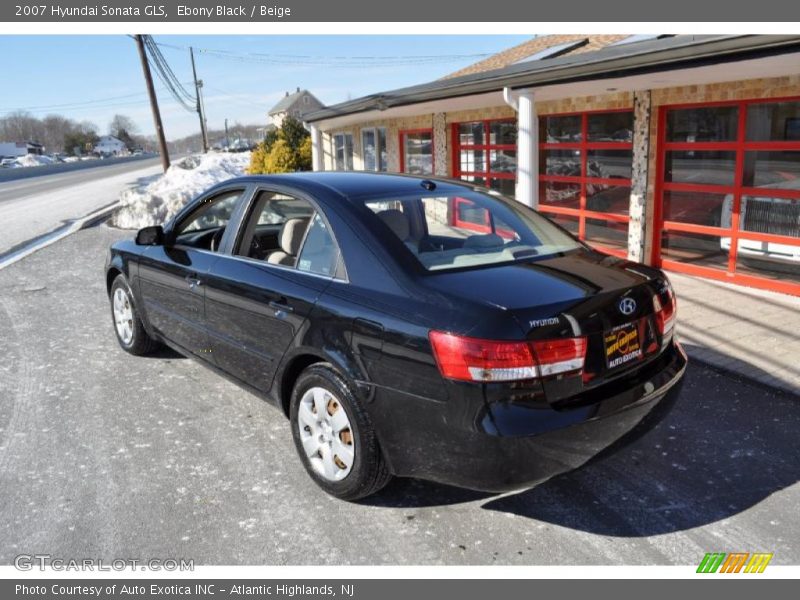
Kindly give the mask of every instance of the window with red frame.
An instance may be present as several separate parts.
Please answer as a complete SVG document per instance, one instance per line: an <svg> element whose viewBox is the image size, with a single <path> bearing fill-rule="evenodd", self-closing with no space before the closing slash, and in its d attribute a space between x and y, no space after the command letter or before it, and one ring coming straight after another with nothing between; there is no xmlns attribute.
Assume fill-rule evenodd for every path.
<svg viewBox="0 0 800 600"><path fill-rule="evenodd" d="M453 173L455 177L484 186L514 197L517 166L517 128L515 119L497 119L455 123L452 127L454 155Z"/></svg>
<svg viewBox="0 0 800 600"><path fill-rule="evenodd" d="M633 111L621 110L548 115L540 117L539 210L599 250L626 257L632 162Z"/></svg>
<svg viewBox="0 0 800 600"><path fill-rule="evenodd" d="M662 107L659 116L659 155L656 203L657 216L653 249L653 261L673 270L800 295L800 98L741 101Z"/></svg>

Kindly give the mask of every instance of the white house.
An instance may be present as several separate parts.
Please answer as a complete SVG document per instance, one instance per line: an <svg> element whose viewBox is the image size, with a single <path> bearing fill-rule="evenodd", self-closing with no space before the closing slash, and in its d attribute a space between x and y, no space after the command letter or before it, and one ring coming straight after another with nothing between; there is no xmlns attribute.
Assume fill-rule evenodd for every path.
<svg viewBox="0 0 800 600"><path fill-rule="evenodd" d="M109 156L119 156L128 154L128 150L126 144L114 136L106 135L108 136L102 136L94 147L93 152L97 154Z"/></svg>
<svg viewBox="0 0 800 600"><path fill-rule="evenodd" d="M40 155L44 153L44 146L35 142L0 142L0 157L17 157L24 156L28 154L33 154Z"/></svg>
<svg viewBox="0 0 800 600"><path fill-rule="evenodd" d="M286 116L291 116L299 120L303 120L303 116L308 113L324 108L324 104L311 93L307 90L297 87L296 92L291 94L287 91L282 99L272 107L268 114L271 124L277 127L281 126Z"/></svg>

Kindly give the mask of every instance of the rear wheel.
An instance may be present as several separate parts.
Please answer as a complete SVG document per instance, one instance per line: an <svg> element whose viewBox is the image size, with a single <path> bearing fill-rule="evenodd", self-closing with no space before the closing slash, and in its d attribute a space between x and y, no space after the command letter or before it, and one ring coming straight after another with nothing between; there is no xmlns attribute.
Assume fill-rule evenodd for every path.
<svg viewBox="0 0 800 600"><path fill-rule="evenodd" d="M376 493L390 481L391 477L379 447L376 435L368 416L347 384L328 364L315 364L305 370L300 376L292 392L290 411L292 431L297 451L308 473L321 488L332 495L345 500L356 500Z"/></svg>
<svg viewBox="0 0 800 600"><path fill-rule="evenodd" d="M135 355L144 355L152 352L159 347L159 343L149 336L143 326L138 312L133 300L133 296L125 276L120 274L113 281L110 296L112 316L117 339L121 347L126 351Z"/></svg>

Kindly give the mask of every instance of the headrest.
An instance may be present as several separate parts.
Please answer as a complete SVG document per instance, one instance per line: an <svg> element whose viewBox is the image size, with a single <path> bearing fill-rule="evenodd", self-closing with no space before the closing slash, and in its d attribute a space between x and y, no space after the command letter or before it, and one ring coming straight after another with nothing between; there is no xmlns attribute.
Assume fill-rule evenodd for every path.
<svg viewBox="0 0 800 600"><path fill-rule="evenodd" d="M292 256L296 256L299 250L310 218L289 218L282 226L280 234L280 246L283 251Z"/></svg>
<svg viewBox="0 0 800 600"><path fill-rule="evenodd" d="M410 228L408 220L404 214L400 210L394 209L387 209L376 214L397 236L402 241L406 241L410 233Z"/></svg>

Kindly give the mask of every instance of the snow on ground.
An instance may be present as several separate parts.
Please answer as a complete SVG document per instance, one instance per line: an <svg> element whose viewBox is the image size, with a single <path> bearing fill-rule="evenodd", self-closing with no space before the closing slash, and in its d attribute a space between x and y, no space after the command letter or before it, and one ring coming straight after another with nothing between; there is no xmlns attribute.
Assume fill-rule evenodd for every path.
<svg viewBox="0 0 800 600"><path fill-rule="evenodd" d="M0 182L0 254L17 245L54 230L68 221L83 217L118 200L122 192L146 178L151 179L161 173L161 166L150 161L144 164L136 162L107 170L103 168L80 170L50 176ZM2 377L0 373L0 389L3 389ZM0 301L0 322L3 311ZM0 340L4 339L0 333Z"/></svg>
<svg viewBox="0 0 800 600"><path fill-rule="evenodd" d="M115 214L112 220L114 226L126 229L137 229L151 225L164 223L178 212L188 201L216 183L244 174L244 170L250 164L250 152L245 153L193 155L173 163L165 174L150 179L135 187L123 192L120 197L121 207Z"/></svg>
<svg viewBox="0 0 800 600"><path fill-rule="evenodd" d="M43 155L26 154L28 155L21 156L15 159L15 167L32 167L51 164L55 162L51 157Z"/></svg>

